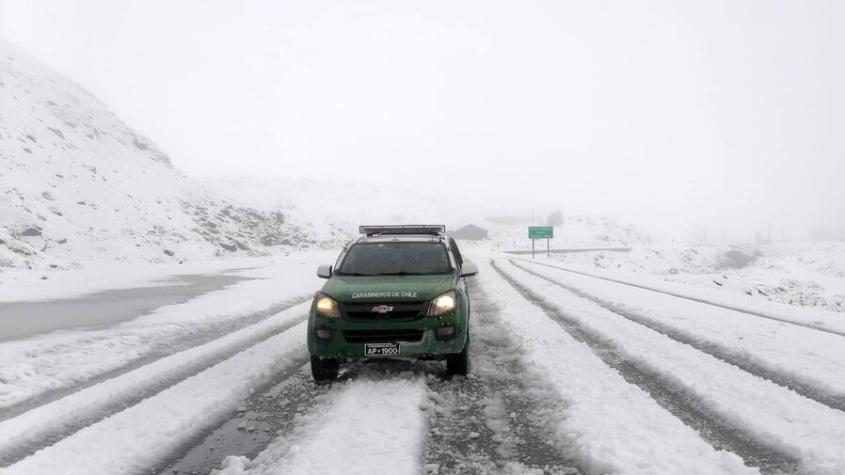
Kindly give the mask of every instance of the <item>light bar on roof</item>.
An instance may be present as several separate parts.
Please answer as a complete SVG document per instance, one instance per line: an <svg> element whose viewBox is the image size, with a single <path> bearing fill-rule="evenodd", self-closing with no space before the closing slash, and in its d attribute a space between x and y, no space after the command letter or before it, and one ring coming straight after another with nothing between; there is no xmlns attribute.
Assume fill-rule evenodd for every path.
<svg viewBox="0 0 845 475"><path fill-rule="evenodd" d="M445 234L445 225L366 225L364 226L359 226L359 233L369 236L382 235L416 235L420 234L429 235L440 235Z"/></svg>

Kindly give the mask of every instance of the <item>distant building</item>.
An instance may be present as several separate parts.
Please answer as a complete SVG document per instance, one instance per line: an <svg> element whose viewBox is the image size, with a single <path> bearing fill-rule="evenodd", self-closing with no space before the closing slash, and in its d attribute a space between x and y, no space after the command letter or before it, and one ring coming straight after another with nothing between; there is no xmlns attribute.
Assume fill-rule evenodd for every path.
<svg viewBox="0 0 845 475"><path fill-rule="evenodd" d="M450 236L458 240L471 240L475 241L487 239L488 235L487 230L473 224L469 224L450 233Z"/></svg>

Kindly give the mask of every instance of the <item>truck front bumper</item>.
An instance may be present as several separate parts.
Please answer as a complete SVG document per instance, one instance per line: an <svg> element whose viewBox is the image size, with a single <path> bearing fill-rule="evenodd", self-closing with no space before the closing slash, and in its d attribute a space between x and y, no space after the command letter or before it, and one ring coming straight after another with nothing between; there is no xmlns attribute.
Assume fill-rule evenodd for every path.
<svg viewBox="0 0 845 475"><path fill-rule="evenodd" d="M454 314L441 317L425 317L411 322L354 322L338 319L327 319L311 313L309 320L308 333L308 346L310 354L322 358L334 358L351 360L370 358L365 352L366 344L389 343L398 343L400 354L392 357L419 359L430 358L436 359L451 354L459 353L463 350L467 336L467 321L464 315Z"/></svg>

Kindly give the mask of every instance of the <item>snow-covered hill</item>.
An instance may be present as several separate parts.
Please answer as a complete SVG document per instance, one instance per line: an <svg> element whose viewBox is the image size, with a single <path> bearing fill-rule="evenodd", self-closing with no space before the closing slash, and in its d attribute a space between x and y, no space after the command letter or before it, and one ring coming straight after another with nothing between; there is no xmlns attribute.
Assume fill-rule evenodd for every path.
<svg viewBox="0 0 845 475"><path fill-rule="evenodd" d="M444 221L448 217L438 210L454 209L425 197L377 184L345 184L293 179L194 179L174 169L167 155L150 140L136 133L87 91L33 59L14 45L0 41L0 268L76 268L96 260L165 262L270 252L277 246L292 248L337 246L357 232L357 225L366 222Z"/></svg>
<svg viewBox="0 0 845 475"><path fill-rule="evenodd" d="M88 92L32 59L15 46L0 41L0 267L74 267L91 260L104 259L157 261L207 257L241 251L259 253L268 245L315 243L307 226L293 221L280 210L252 208L242 200L223 198L173 169L168 156L149 140L137 134Z"/></svg>
<svg viewBox="0 0 845 475"><path fill-rule="evenodd" d="M313 239L319 242L335 242L339 239L344 240L356 235L360 224L396 224L441 223L452 229L465 222L468 211L461 208L461 201L453 196L444 197L430 196L387 183L345 182L332 179L276 178L259 179L250 177L228 177L202 180L205 185L220 196L243 200L259 208L280 210L293 219L300 217Z"/></svg>

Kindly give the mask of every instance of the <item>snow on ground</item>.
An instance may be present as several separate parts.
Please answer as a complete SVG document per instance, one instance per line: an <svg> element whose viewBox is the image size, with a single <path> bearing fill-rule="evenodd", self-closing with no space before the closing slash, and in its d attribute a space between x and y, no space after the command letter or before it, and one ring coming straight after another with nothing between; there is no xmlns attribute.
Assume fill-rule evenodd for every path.
<svg viewBox="0 0 845 475"><path fill-rule="evenodd" d="M527 372L522 350L502 321L511 316L502 312L490 296L486 287L470 278L469 291L472 298L472 315L470 319L470 372L467 377L441 378L439 372L429 373L427 379L433 411L428 411L428 435L423 454L425 472L432 475L463 474L540 475L573 475L584 473L578 469L569 439L558 437L558 427L564 417L560 410L565 404L545 380Z"/></svg>
<svg viewBox="0 0 845 475"><path fill-rule="evenodd" d="M300 425L288 434L282 435L252 462L244 457L231 456L225 460L223 470L211 472L218 475L295 473L300 474L370 474L377 472L396 474L417 474L421 472L420 455L425 429L424 407L431 409L431 402L427 400L424 378L413 374L400 374L372 380L365 376L350 382L336 383L325 399L300 419Z"/></svg>
<svg viewBox="0 0 845 475"><path fill-rule="evenodd" d="M212 341L160 359L129 372L73 393L65 397L33 409L13 418L0 421L0 460L4 459L4 454L12 454L15 450L31 445L36 445L50 439L58 434L67 433L82 423L89 423L126 404L139 395L154 393L156 388L164 384L171 384L206 367L220 355L226 356L287 329L306 317L310 302L306 302L252 325Z"/></svg>
<svg viewBox="0 0 845 475"><path fill-rule="evenodd" d="M759 246L693 246L681 241L655 241L634 244L630 252L625 253L600 251L580 254L552 254L552 259L569 267L591 272L610 272L636 278L653 278L669 283L678 283L728 297L750 297L749 301L767 301L840 312L845 312L845 244L840 242L818 243L789 243ZM561 245L556 240L552 247ZM537 256L546 257L542 252Z"/></svg>
<svg viewBox="0 0 845 475"><path fill-rule="evenodd" d="M307 324L303 322L246 350L139 403L75 433L3 470L6 475L45 473L82 474L89 475L145 472L204 430L214 426L228 413L234 412L241 402L258 386L266 383L275 374L285 370L295 370L301 365L301 354L306 353L305 340Z"/></svg>
<svg viewBox="0 0 845 475"><path fill-rule="evenodd" d="M555 226L555 237L549 242L552 249L630 248L629 252L596 251L583 253L553 254L551 258L570 267L588 271L611 272L634 276L643 275L669 282L690 285L728 295L749 295L756 301L770 301L804 307L812 307L845 313L845 242L777 242L770 244L729 243L713 244L694 244L686 240L658 234L653 235L606 218L565 216L562 223ZM520 224L487 224L490 245L497 250L530 250L532 242L526 237L530 219ZM538 256L545 256L545 239L536 242Z"/></svg>
<svg viewBox="0 0 845 475"><path fill-rule="evenodd" d="M546 302L555 306L585 327L611 341L629 358L660 373L669 381L682 387L706 406L732 424L743 429L768 446L781 450L800 460L803 469L810 473L836 474L845 466L845 453L840 449L845 443L845 413L833 409L802 397L787 389L743 371L736 367L619 316L548 282L528 274L509 263L502 262L505 271L523 285L532 289Z"/></svg>
<svg viewBox="0 0 845 475"><path fill-rule="evenodd" d="M304 316L307 302L278 314L270 310L306 300L321 283L313 273L317 264L332 263L338 252L302 252L344 243L361 224L439 221L453 228L467 220L452 204L388 187L299 179L191 179L174 170L167 155L114 116L97 98L0 40L0 302L68 298L100 290L155 285L171 276L228 272L251 279L107 328L76 328L0 344L0 410L19 409L0 423L0 460L15 451L47 446L2 471L6 473L139 473L148 471L238 407L251 392L281 372L301 370L306 357ZM547 382L557 396L546 402L558 437L572 447L587 473L755 473L737 455L716 449L568 333L481 261L480 283L499 309L530 379ZM682 241L655 237L601 217L565 217L551 246L559 248L631 248L630 253L594 252L538 260L810 325L845 332L845 264L845 243L796 243L761 246L694 246ZM741 430L801 461L803 471L838 474L845 465L845 415L628 320L551 284L523 273L499 259L507 273L543 293L543 299L623 350L636 363L648 367ZM223 473L370 473L375 470L419 474L427 414L439 404L419 374L375 375L366 373L333 386L291 432L279 436L258 458L228 457ZM841 338L593 279L544 268L542 272L593 294L607 304L669 326L702 343L719 345L741 358L832 393L845 394ZM467 248L528 249L527 223L489 220L490 240ZM502 401L492 398L487 416L497 437L505 438Z"/></svg>
<svg viewBox="0 0 845 475"><path fill-rule="evenodd" d="M841 336L737 313L726 309L567 272L517 261L520 266L577 289L611 307L627 314L634 314L679 332L705 345L716 345L735 357L789 376L793 380L804 380L816 387L845 398L845 380L841 377L845 372L845 339Z"/></svg>
<svg viewBox="0 0 845 475"><path fill-rule="evenodd" d="M165 353L185 339L283 303L295 303L309 298L320 285L320 280L316 276L316 266L337 253L336 251L303 253L280 258L257 269L239 271L240 275L254 279L238 282L229 288L201 296L182 304L163 307L151 313L120 324L101 329L64 330L0 344L0 410L34 397L73 386L122 367L151 354Z"/></svg>
<svg viewBox="0 0 845 475"><path fill-rule="evenodd" d="M150 314L109 328L65 331L0 345L0 376L6 408L92 380L77 391L54 398L0 421L0 460L19 460L3 473L140 473L159 466L197 437L233 413L256 388L302 368L307 359L304 325L295 323L307 313L307 303L197 342L97 382L96 377L142 359L158 347L170 347L218 325L241 321L247 315L310 295L321 284L314 274L316 263L331 262L337 251L295 253L265 265L233 272L253 278L182 304L163 307ZM637 385L630 384L587 345L576 340L534 303L527 300L484 260L478 261L482 271L475 281L499 317L496 324L512 338L509 348L526 372L515 377L538 382L555 396L538 402L557 445L587 473L756 473L734 453L717 449ZM504 271L540 294L542 303L552 305L619 348L626 359L648 368L708 410L768 446L800 461L803 472L835 474L845 463L839 447L845 443L845 415L684 344L622 318L595 304L512 266L499 254L492 254ZM253 461L231 453L221 473L370 473L375 466L397 473L418 473L431 468L422 465L427 422L444 402L420 374L363 371L333 385L304 415L294 417L293 430L281 434ZM752 317L717 308L535 265L540 272L578 287L628 311L635 311L706 341L723 345L776 371L795 373L828 391L842 391L838 383L845 357L837 344L840 337L766 320L758 325L747 323ZM504 401L493 394L486 403L483 423L506 448ZM477 378L492 370L481 367ZM468 254L488 255L479 248Z"/></svg>
<svg viewBox="0 0 845 475"><path fill-rule="evenodd" d="M564 417L559 428L560 436L573 441L581 466L589 473L701 473L754 473L734 454L716 451L695 432L662 408L642 390L627 383L622 377L593 354L589 347L575 340L533 304L525 299L487 264L479 262L481 269L478 279L500 307L506 325L520 344L525 361L533 373L531 377L548 381L569 405L558 408Z"/></svg>
<svg viewBox="0 0 845 475"><path fill-rule="evenodd" d="M735 269L722 269L718 272L710 272L694 274L682 273L667 276L667 281L721 290L727 292L752 296L756 300L763 300L805 307L814 307L839 312L845 312L845 243L838 242L783 243L760 247L755 260L746 266Z"/></svg>
<svg viewBox="0 0 845 475"><path fill-rule="evenodd" d="M564 264L553 258L538 257L534 262L585 273L589 275L649 288L690 299L696 299L747 312L763 314L777 319L829 330L840 333L845 333L845 319L842 314L816 307L805 307L762 300L745 294L726 292L711 288L670 282L658 276L634 273L602 271ZM514 259L526 261L531 260L514 257Z"/></svg>

